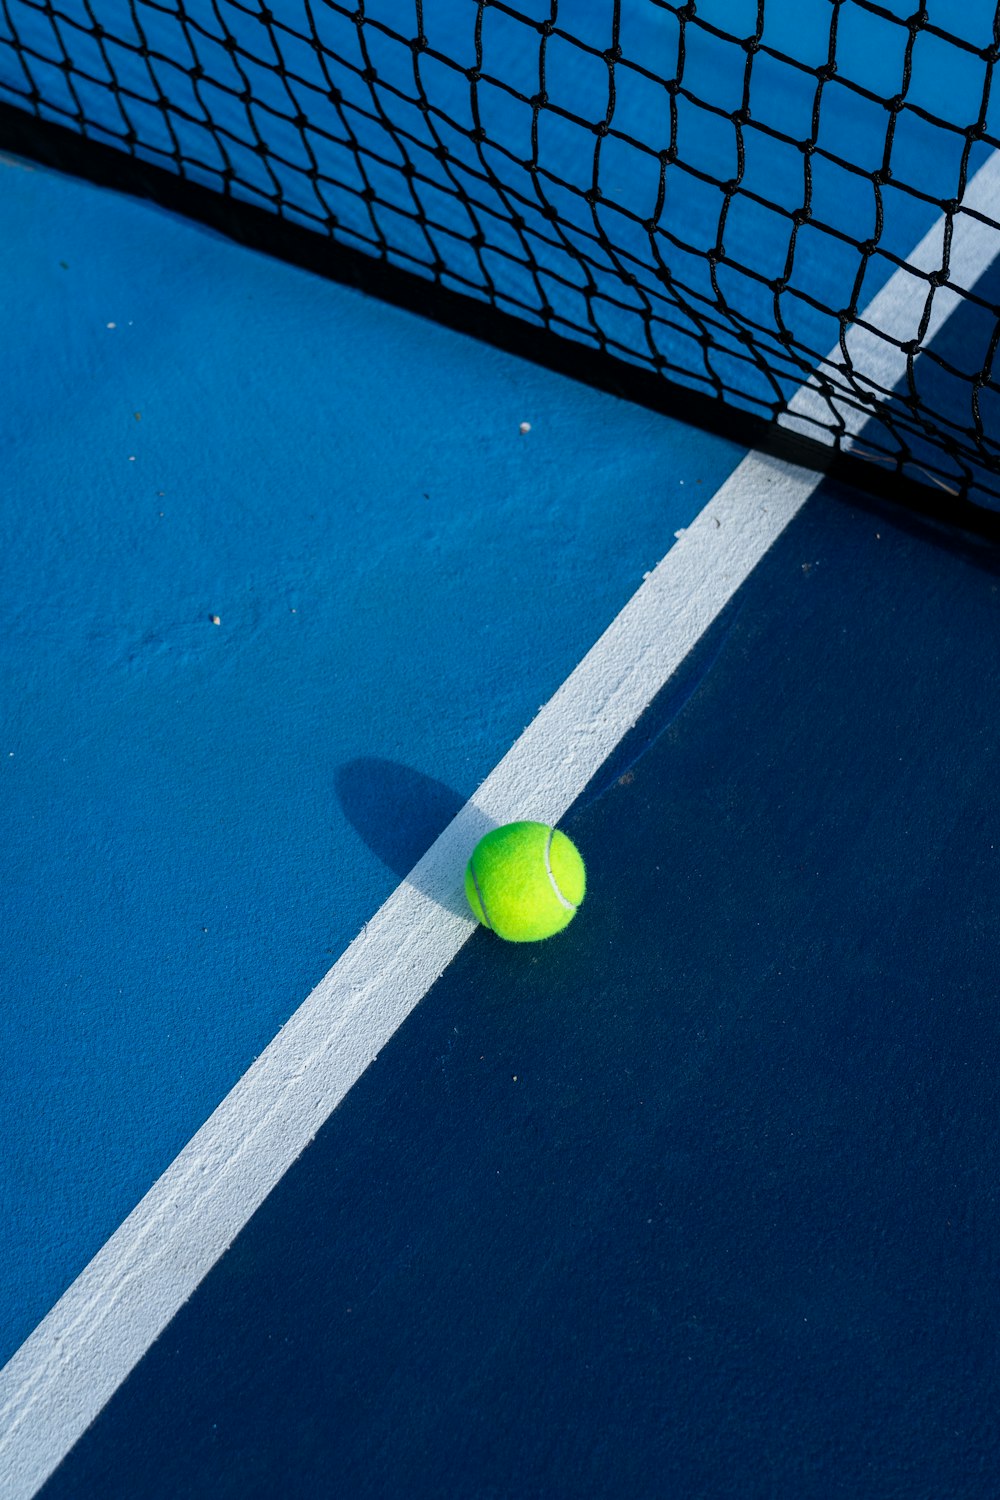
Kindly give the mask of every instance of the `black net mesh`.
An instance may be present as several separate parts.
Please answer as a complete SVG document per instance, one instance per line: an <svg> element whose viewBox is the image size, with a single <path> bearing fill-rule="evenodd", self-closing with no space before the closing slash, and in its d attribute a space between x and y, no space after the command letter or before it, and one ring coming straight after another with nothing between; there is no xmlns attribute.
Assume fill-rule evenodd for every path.
<svg viewBox="0 0 1000 1500"><path fill-rule="evenodd" d="M1000 502L996 353L1000 283L991 265L1000 210L992 153L1000 143L1000 108L990 102L1000 26L994 3L949 4L945 29L927 0L687 0L363 0L274 0L271 6L232 0L0 0L0 138L7 146L155 196L333 276L348 278L635 397L835 467L843 455L940 491L956 504Z"/></svg>

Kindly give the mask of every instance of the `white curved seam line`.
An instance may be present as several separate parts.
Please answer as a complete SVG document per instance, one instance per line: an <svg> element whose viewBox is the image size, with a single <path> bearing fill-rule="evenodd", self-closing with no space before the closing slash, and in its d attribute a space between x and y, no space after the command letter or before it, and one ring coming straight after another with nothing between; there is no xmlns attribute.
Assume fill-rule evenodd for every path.
<svg viewBox="0 0 1000 1500"><path fill-rule="evenodd" d="M475 889L483 915L483 921L485 926L492 931L496 931L489 916L481 888L479 884L474 865L474 858L470 858L469 867Z"/></svg>
<svg viewBox="0 0 1000 1500"><path fill-rule="evenodd" d="M554 827L550 826L545 851L545 866L549 881L557 898L565 909L574 912L578 908L564 896L559 887L551 867L550 853L555 831Z"/></svg>

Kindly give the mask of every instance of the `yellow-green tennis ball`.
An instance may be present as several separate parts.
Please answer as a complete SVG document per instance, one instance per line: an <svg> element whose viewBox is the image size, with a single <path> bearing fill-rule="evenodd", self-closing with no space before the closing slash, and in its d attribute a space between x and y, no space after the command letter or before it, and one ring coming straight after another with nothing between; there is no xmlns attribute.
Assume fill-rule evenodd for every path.
<svg viewBox="0 0 1000 1500"><path fill-rule="evenodd" d="M516 942L536 941L554 935L569 924L585 895L585 868L578 850L565 833L538 822L515 822L492 830L477 843L465 872L465 891L474 916L501 938Z"/></svg>

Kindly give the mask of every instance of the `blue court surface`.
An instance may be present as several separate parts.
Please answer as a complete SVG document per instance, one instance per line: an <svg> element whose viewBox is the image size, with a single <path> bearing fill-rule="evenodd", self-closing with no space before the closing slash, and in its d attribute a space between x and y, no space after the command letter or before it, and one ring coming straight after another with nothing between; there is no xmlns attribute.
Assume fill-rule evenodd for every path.
<svg viewBox="0 0 1000 1500"><path fill-rule="evenodd" d="M12 156L0 156L0 869L4 1149L0 1158L0 1495L58 1497L676 1497L680 1500L986 1500L996 1494L1000 1398L996 1257L1000 980L995 947L1000 888L1000 553L992 542L640 406L234 242L162 208ZM481 832L520 816L560 824L585 855L588 895L567 931L539 945L506 944L475 924L461 897L463 865ZM997 158L976 147L968 213L953 247L979 297L931 326L920 395L948 420L957 364L979 365L995 341ZM938 234L930 204L897 197L887 210L881 281L864 286L900 357L879 371L888 405L908 409L906 300L894 263ZM914 87L929 109L942 86L919 52ZM807 335L833 347L837 332L802 301ZM865 136L862 107L834 120L843 140ZM749 221L732 234L767 253L767 230ZM792 418L813 410L784 371Z"/></svg>

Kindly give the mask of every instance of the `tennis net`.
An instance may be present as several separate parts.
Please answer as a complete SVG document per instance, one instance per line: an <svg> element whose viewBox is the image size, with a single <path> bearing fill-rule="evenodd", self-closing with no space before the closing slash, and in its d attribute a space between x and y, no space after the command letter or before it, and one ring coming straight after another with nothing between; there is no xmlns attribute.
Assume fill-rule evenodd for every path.
<svg viewBox="0 0 1000 1500"><path fill-rule="evenodd" d="M958 517L974 505L1000 509L1000 388L994 376L1000 283L990 263L999 239L1000 197L980 190L1000 139L1000 106L991 102L1000 26L992 0L963 0L940 25L930 0L686 0L354 0L0 0L0 145L175 207L262 248L421 311L629 397L877 488L935 488ZM883 327L864 318L889 280L907 293ZM954 252L974 236L979 260Z"/></svg>

